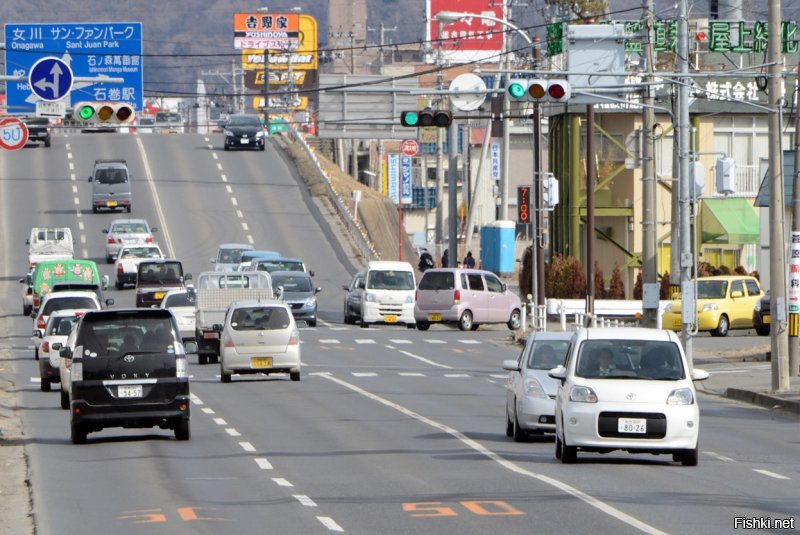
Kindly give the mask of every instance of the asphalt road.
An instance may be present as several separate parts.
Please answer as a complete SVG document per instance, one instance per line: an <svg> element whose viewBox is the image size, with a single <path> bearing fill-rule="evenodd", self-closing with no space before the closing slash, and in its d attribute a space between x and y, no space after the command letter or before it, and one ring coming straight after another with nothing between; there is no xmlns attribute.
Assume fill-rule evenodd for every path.
<svg viewBox="0 0 800 535"><path fill-rule="evenodd" d="M581 454L576 465L557 464L551 437L515 444L505 437L503 360L518 355L507 330L498 328L465 333L437 326L426 332L390 327L363 329L341 324L341 289L354 271L282 158L275 152L223 153L219 136L71 135L54 137L52 148L0 153L0 225L3 229L1 306L11 328L0 341L12 361L26 436L37 534L81 531L86 534L235 533L483 534L488 533L733 533L735 517L797 518L799 486L798 420L701 394L701 456L698 468L681 467L662 455ZM69 442L68 413L59 408L58 393L40 393L30 342L31 320L21 316L20 277L26 268L26 239L32 226L68 225L76 236L76 255L95 259L113 281L112 266L103 264L103 227L128 214L91 214L88 176L94 158L125 157L133 174L134 213L160 228L159 243L193 274L206 270L219 242L244 242L305 259L320 287L320 327L302 329L303 378L298 384L283 376L234 378L233 384L220 384L218 366L192 364L192 440L178 443L169 431L109 429L89 436L88 444L76 447ZM111 291L117 306L133 306L133 290ZM736 336L740 343L764 344L758 337Z"/></svg>

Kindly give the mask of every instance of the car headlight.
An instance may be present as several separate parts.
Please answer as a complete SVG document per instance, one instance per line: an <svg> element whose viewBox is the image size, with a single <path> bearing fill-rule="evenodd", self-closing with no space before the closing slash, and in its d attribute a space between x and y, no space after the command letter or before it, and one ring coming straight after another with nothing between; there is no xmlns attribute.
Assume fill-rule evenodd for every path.
<svg viewBox="0 0 800 535"><path fill-rule="evenodd" d="M316 297L312 296L313 297L309 297L305 302L305 306L310 307L312 307L316 305Z"/></svg>
<svg viewBox="0 0 800 535"><path fill-rule="evenodd" d="M366 293L365 298L366 301L369 302L377 302L377 295L375 294L370 293Z"/></svg>
<svg viewBox="0 0 800 535"><path fill-rule="evenodd" d="M761 300L757 301L754 307L754 311L756 312L760 312L762 307L761 306Z"/></svg>
<svg viewBox="0 0 800 535"><path fill-rule="evenodd" d="M410 304L414 302L414 298L412 295L408 295L405 299L405 303Z"/></svg>
<svg viewBox="0 0 800 535"><path fill-rule="evenodd" d="M669 395L667 401L667 405L689 405L693 404L693 394L691 389L687 388L680 388L672 391Z"/></svg>
<svg viewBox="0 0 800 535"><path fill-rule="evenodd" d="M539 398L547 398L547 396L539 381L534 378L527 378L524 382L524 392L526 396L534 397Z"/></svg>
<svg viewBox="0 0 800 535"><path fill-rule="evenodd" d="M257 138L263 137L264 136L264 132L262 131L258 131L255 136Z"/></svg>
<svg viewBox="0 0 800 535"><path fill-rule="evenodd" d="M234 136L233 132L229 130L225 129L227 130L224 130L224 136L229 137L230 137Z"/></svg>
<svg viewBox="0 0 800 535"><path fill-rule="evenodd" d="M574 402L593 403L597 403L598 399L595 393L591 388L583 386L573 386L570 391L569 399Z"/></svg>
<svg viewBox="0 0 800 535"><path fill-rule="evenodd" d="M714 311L718 309L717 305L713 303L708 303L703 306L702 311L703 312L710 311Z"/></svg>
<svg viewBox="0 0 800 535"><path fill-rule="evenodd" d="M669 303L665 306L664 311L667 312L671 312L672 310L672 303Z"/></svg>

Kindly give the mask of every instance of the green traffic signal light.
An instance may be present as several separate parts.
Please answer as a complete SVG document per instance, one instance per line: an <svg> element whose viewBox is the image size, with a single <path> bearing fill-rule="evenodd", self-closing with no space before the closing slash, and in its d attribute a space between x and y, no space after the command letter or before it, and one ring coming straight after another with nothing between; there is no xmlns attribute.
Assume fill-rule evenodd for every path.
<svg viewBox="0 0 800 535"><path fill-rule="evenodd" d="M419 126L419 114L415 111L405 111L401 113L401 125L408 127L415 127Z"/></svg>
<svg viewBox="0 0 800 535"><path fill-rule="evenodd" d="M523 99L525 97L527 88L527 84L523 82L519 81L515 81L510 83L508 87L508 93L511 98L517 100Z"/></svg>
<svg viewBox="0 0 800 535"><path fill-rule="evenodd" d="M87 120L91 118L94 114L94 109L92 106L86 105L88 106L84 106L79 109L79 114L82 119Z"/></svg>

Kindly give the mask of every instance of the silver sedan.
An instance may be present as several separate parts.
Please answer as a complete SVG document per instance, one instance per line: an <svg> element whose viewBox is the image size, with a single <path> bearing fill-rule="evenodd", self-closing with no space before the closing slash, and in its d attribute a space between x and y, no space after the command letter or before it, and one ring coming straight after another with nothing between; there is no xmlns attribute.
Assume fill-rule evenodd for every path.
<svg viewBox="0 0 800 535"><path fill-rule="evenodd" d="M148 223L145 219L118 219L113 221L108 229L103 229L102 233L107 234L105 246L105 255L108 263L113 263L116 259L119 251L124 245L143 244L151 244L156 243L153 234L159 230L154 227L150 227Z"/></svg>

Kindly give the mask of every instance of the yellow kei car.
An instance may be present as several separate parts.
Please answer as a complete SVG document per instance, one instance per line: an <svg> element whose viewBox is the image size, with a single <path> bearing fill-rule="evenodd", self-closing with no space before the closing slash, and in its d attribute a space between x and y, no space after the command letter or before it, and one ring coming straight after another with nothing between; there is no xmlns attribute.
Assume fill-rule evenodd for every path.
<svg viewBox="0 0 800 535"><path fill-rule="evenodd" d="M697 279L696 286L696 300L699 331L707 331L713 336L726 336L730 329L746 329L753 328L753 309L755 305L764 294L756 278L749 276L716 276ZM662 317L662 328L681 331L681 299L674 299L667 306Z"/></svg>

